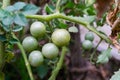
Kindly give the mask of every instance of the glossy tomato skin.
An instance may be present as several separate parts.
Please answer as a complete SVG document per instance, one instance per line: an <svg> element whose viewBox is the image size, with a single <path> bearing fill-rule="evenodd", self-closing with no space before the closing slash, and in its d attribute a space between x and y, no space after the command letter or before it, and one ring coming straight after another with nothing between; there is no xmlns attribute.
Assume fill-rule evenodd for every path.
<svg viewBox="0 0 120 80"><path fill-rule="evenodd" d="M44 36L46 32L46 28L44 24L41 22L37 21L33 23L32 23L30 28L30 32L32 35L33 36L37 38L40 38Z"/></svg>
<svg viewBox="0 0 120 80"><path fill-rule="evenodd" d="M70 33L65 29L58 29L53 32L51 37L54 44L60 47L68 45L70 41Z"/></svg>
<svg viewBox="0 0 120 80"><path fill-rule="evenodd" d="M58 56L59 50L57 46L55 44L51 43L49 43L45 44L42 48L42 53L46 58L51 59L56 58Z"/></svg>
<svg viewBox="0 0 120 80"><path fill-rule="evenodd" d="M87 40L85 40L84 42L83 40L82 46L84 49L89 50L91 49L93 45L91 41Z"/></svg>
<svg viewBox="0 0 120 80"><path fill-rule="evenodd" d="M38 45L38 44L37 40L33 37L31 36L29 36L25 38L24 39L22 43L23 47L26 51L30 52L36 49L37 49Z"/></svg>
<svg viewBox="0 0 120 80"><path fill-rule="evenodd" d="M29 59L28 57L29 62L33 67L37 67L41 65L43 63L44 59L44 58L41 52L37 50L34 51L32 51L29 55Z"/></svg>
<svg viewBox="0 0 120 80"><path fill-rule="evenodd" d="M86 40L94 41L92 40L94 40L94 36L92 32L88 32L87 34L86 32L85 39Z"/></svg>

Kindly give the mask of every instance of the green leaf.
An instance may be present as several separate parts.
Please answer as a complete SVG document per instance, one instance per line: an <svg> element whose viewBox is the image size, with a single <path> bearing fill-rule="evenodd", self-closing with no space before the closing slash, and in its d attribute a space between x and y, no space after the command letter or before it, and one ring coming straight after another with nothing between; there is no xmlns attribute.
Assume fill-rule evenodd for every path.
<svg viewBox="0 0 120 80"><path fill-rule="evenodd" d="M18 2L13 5L16 10L24 9L23 8L27 5L23 2Z"/></svg>
<svg viewBox="0 0 120 80"><path fill-rule="evenodd" d="M23 26L17 26L19 25L15 26L14 27L12 30L13 32L17 32L22 30L23 28Z"/></svg>
<svg viewBox="0 0 120 80"><path fill-rule="evenodd" d="M10 15L10 12L6 11L7 10L0 9L0 18L2 18Z"/></svg>
<svg viewBox="0 0 120 80"><path fill-rule="evenodd" d="M88 22L91 23L95 20L95 16L87 16L83 18Z"/></svg>
<svg viewBox="0 0 120 80"><path fill-rule="evenodd" d="M10 30L10 26L8 25L6 25L2 24L3 29L7 32L11 31Z"/></svg>
<svg viewBox="0 0 120 80"><path fill-rule="evenodd" d="M77 28L74 26L70 27L68 29L69 32L77 33L78 32L78 28Z"/></svg>
<svg viewBox="0 0 120 80"><path fill-rule="evenodd" d="M17 9L13 6L9 6L4 9L10 12L15 11Z"/></svg>
<svg viewBox="0 0 120 80"><path fill-rule="evenodd" d="M39 77L43 79L47 74L48 70L49 69L47 65L42 65L38 68L37 69Z"/></svg>
<svg viewBox="0 0 120 80"><path fill-rule="evenodd" d="M106 63L110 60L108 59L111 58L111 54L110 53L112 49L110 48L108 48L108 49L102 52L98 57L97 63Z"/></svg>
<svg viewBox="0 0 120 80"><path fill-rule="evenodd" d="M9 25L13 24L14 20L14 16L10 15L8 16L7 16L3 18L2 19L2 23L5 25Z"/></svg>
<svg viewBox="0 0 120 80"><path fill-rule="evenodd" d="M31 4L27 4L22 10L22 13L25 15L31 14L35 14L41 9L36 6Z"/></svg>
<svg viewBox="0 0 120 80"><path fill-rule="evenodd" d="M86 6L90 6L93 5L96 0L85 0L85 2Z"/></svg>
<svg viewBox="0 0 120 80"><path fill-rule="evenodd" d="M4 35L0 35L0 41L5 42L3 41L7 41L6 37Z"/></svg>
<svg viewBox="0 0 120 80"><path fill-rule="evenodd" d="M119 71L115 72L115 73L111 78L110 80L120 80L120 68Z"/></svg>
<svg viewBox="0 0 120 80"><path fill-rule="evenodd" d="M18 40L14 38L10 39L9 42L10 44L14 44L18 43Z"/></svg>
<svg viewBox="0 0 120 80"><path fill-rule="evenodd" d="M26 18L23 14L19 13L20 14L16 14L15 17L14 22L19 25L21 26L25 26L29 23L28 22Z"/></svg>
<svg viewBox="0 0 120 80"><path fill-rule="evenodd" d="M54 12L54 10L47 4L46 3L45 10L48 14L49 12L49 14Z"/></svg>

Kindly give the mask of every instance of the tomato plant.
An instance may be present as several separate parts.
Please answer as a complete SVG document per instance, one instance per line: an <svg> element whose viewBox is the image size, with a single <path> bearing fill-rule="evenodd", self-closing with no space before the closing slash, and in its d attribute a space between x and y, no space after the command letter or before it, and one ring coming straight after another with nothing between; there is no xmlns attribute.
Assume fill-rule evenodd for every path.
<svg viewBox="0 0 120 80"><path fill-rule="evenodd" d="M120 32L119 27L120 22L119 17L119 0L113 0L115 1L109 0L21 0L24 2L20 2L16 0L2 0L3 2L0 1L0 80L13 80L17 79L24 80L56 80L56 79L60 80L64 80L68 79L73 80L80 80L81 76L81 65L85 68L82 72L85 70L85 74L82 75L82 80L86 79L87 72L90 71L89 68L88 62L90 64L94 63L94 67L92 71L99 72L101 79L105 79L102 73L106 73L102 70L98 71L97 67L98 67L100 63L103 64L107 63L111 57L111 52L112 50L110 45L115 46L119 51L120 47L118 41L119 37L120 39L119 32ZM111 33L109 37L101 31L99 31L98 27L106 23L111 26ZM99 46L102 41L106 42L109 46L99 55L98 50ZM85 32L81 30L81 25L90 31L84 36L84 40L81 46L81 34ZM119 76L120 70L109 80L120 80ZM93 33L97 35L101 39L97 41L98 42L96 46L93 44L95 41ZM84 54L88 61L87 60L87 64L84 59L83 58L82 53L86 52L88 49L89 55ZM62 72L63 76L59 76L59 72ZM82 64L86 64L86 66L84 65Z"/></svg>

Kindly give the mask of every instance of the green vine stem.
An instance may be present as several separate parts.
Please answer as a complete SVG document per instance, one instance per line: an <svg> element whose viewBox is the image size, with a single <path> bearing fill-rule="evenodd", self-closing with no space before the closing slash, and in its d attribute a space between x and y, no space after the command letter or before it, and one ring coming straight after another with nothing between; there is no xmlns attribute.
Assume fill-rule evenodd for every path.
<svg viewBox="0 0 120 80"><path fill-rule="evenodd" d="M52 74L48 80L56 80L57 75L59 72L59 71L61 68L63 64L65 55L67 51L67 48L66 47L62 47L62 50L61 55L56 67L52 72Z"/></svg>
<svg viewBox="0 0 120 80"><path fill-rule="evenodd" d="M56 13L48 15L26 15L26 18L33 19L37 19L41 21L49 21L53 19L58 18L66 20L80 24L87 28L89 30L95 33L101 38L112 44L111 40L106 36L97 31L94 27L90 26L89 23L84 20L83 19L82 17L78 17L78 18L71 16L67 16L63 14L56 12Z"/></svg>
<svg viewBox="0 0 120 80"><path fill-rule="evenodd" d="M93 63L92 61L96 51L98 47L102 41L102 39L100 39L100 40L96 47L95 47L93 52L90 57L90 62Z"/></svg>
<svg viewBox="0 0 120 80"><path fill-rule="evenodd" d="M21 51L23 58L24 59L27 70L30 77L30 80L34 80L34 79L30 65L28 61L27 56L22 45L19 40L14 33L12 33L13 37L18 40L18 43L17 44L19 48Z"/></svg>

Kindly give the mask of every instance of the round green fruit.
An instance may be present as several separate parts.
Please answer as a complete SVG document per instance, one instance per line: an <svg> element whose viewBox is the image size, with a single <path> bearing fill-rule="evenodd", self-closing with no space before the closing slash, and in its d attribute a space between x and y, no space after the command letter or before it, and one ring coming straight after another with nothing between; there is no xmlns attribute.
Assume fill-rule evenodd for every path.
<svg viewBox="0 0 120 80"><path fill-rule="evenodd" d="M94 36L92 32L89 32L85 34L85 40L88 40L93 41L94 40Z"/></svg>
<svg viewBox="0 0 120 80"><path fill-rule="evenodd" d="M44 59L41 52L37 50L33 51L29 54L29 59L28 59L30 64L34 67L38 67L39 66L43 63Z"/></svg>
<svg viewBox="0 0 120 80"><path fill-rule="evenodd" d="M59 50L57 46L55 44L51 43L49 43L45 44L42 48L42 52L43 56L44 56L49 59L52 59L57 57L59 52Z"/></svg>
<svg viewBox="0 0 120 80"><path fill-rule="evenodd" d="M26 51L30 52L34 50L38 47L38 43L36 39L34 37L30 36L29 36L25 38L24 39L22 43L23 47Z"/></svg>
<svg viewBox="0 0 120 80"><path fill-rule="evenodd" d="M41 22L35 21L37 22L32 23L31 27L30 28L30 32L32 35L33 36L37 38L40 38L44 36L46 32L46 28L44 24Z"/></svg>
<svg viewBox="0 0 120 80"><path fill-rule="evenodd" d="M87 40L85 40L84 42L83 40L82 46L84 49L89 50L91 49L93 45L91 41Z"/></svg>
<svg viewBox="0 0 120 80"><path fill-rule="evenodd" d="M70 33L65 29L59 29L55 30L52 34L52 37L51 37L54 44L60 47L68 45L68 44L70 41Z"/></svg>

